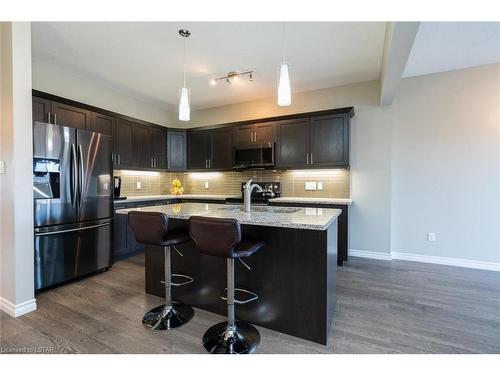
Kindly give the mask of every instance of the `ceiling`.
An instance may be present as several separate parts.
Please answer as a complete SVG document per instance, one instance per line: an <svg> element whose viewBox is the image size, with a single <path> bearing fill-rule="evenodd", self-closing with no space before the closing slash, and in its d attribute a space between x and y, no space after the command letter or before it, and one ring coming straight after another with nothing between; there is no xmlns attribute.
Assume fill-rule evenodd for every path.
<svg viewBox="0 0 500 375"><path fill-rule="evenodd" d="M420 26L410 55L403 76L408 77L434 73L500 62L500 22L423 22Z"/></svg>
<svg viewBox="0 0 500 375"><path fill-rule="evenodd" d="M155 102L172 111L176 110L179 88L182 84L183 56L183 42L178 34L179 28L187 28L193 33L187 42L187 84L191 89L192 108L196 110L273 96L276 90L277 70L284 50L286 60L290 65L293 91L298 92L337 86L357 82L378 79L380 74L386 23L378 22L287 23L283 33L283 23L259 23L255 22L233 23L163 23L90 22L84 23L37 22L32 24L33 64L44 62L70 70L77 74L91 78L134 97ZM240 70L255 69L254 82L243 80L230 86L221 82L215 86L209 84L210 78L235 70Z"/></svg>

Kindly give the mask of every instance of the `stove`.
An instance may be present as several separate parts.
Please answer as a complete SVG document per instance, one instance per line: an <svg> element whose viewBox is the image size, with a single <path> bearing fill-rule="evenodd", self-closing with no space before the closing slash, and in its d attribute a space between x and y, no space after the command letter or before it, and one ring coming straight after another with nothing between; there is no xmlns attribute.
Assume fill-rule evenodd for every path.
<svg viewBox="0 0 500 375"><path fill-rule="evenodd" d="M259 205L268 205L268 201L272 198L276 198L281 196L281 186L280 182L253 182L261 187L263 191L259 193L255 188L252 192L252 199L251 197L252 204ZM241 197L226 198L225 203L230 204L244 204L243 192L243 188L246 182L242 182L241 187Z"/></svg>

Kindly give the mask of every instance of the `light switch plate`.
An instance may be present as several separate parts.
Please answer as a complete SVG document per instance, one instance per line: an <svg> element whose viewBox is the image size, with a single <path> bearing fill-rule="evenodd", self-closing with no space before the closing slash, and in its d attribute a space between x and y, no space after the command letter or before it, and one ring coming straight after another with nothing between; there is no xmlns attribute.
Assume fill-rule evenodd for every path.
<svg viewBox="0 0 500 375"><path fill-rule="evenodd" d="M137 190L141 190L142 186L140 181L138 181L137 180L136 185Z"/></svg>
<svg viewBox="0 0 500 375"><path fill-rule="evenodd" d="M427 240L431 242L435 242L436 240L436 234L433 232L428 232L427 235Z"/></svg>
<svg viewBox="0 0 500 375"><path fill-rule="evenodd" d="M321 182L317 182L317 190L323 190L323 183Z"/></svg>
<svg viewBox="0 0 500 375"><path fill-rule="evenodd" d="M0 161L0 174L5 174L5 161Z"/></svg>
<svg viewBox="0 0 500 375"><path fill-rule="evenodd" d="M316 182L314 181L309 181L305 182L305 190L316 190Z"/></svg>
<svg viewBox="0 0 500 375"><path fill-rule="evenodd" d="M209 188L209 184L208 181L205 181L204 184L204 188L207 189Z"/></svg>

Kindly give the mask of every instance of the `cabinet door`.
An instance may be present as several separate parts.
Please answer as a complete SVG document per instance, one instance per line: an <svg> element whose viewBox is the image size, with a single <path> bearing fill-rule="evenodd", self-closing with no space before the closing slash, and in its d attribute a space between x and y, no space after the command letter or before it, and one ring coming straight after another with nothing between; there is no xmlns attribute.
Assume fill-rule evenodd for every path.
<svg viewBox="0 0 500 375"><path fill-rule="evenodd" d="M150 143L151 147L151 155L153 158L153 169L166 169L167 165L167 134L166 130L151 127L149 130Z"/></svg>
<svg viewBox="0 0 500 375"><path fill-rule="evenodd" d="M276 125L273 122L269 123L256 124L254 130L254 141L260 144L272 144L275 140L275 133L274 129L275 129L274 125Z"/></svg>
<svg viewBox="0 0 500 375"><path fill-rule="evenodd" d="M309 119L296 119L276 123L279 133L278 138L279 136L276 152L277 166L282 167L303 167L308 165L309 141Z"/></svg>
<svg viewBox="0 0 500 375"><path fill-rule="evenodd" d="M235 126L233 129L233 134L234 144L239 146L243 145L247 145L251 143L253 143L254 131L254 126L252 125L238 125L240 126Z"/></svg>
<svg viewBox="0 0 500 375"><path fill-rule="evenodd" d="M226 129L213 130L211 136L212 140L211 145L211 157L209 158L210 162L209 165L210 169L216 169L220 170L227 169L232 169L233 163L233 144L232 139L233 131L229 128L224 128Z"/></svg>
<svg viewBox="0 0 500 375"><path fill-rule="evenodd" d="M209 131L189 131L188 134L188 169L207 169L208 165L207 162L209 157L210 139L210 135Z"/></svg>
<svg viewBox="0 0 500 375"><path fill-rule="evenodd" d="M183 171L187 169L187 141L186 132L182 131L167 131L167 151L168 155L167 159L168 165L168 170L175 171Z"/></svg>
<svg viewBox="0 0 500 375"><path fill-rule="evenodd" d="M90 116L91 112L87 110L64 104L52 101L51 106L52 120L51 122L58 125L66 126L74 128L83 129L88 129L90 126Z"/></svg>
<svg viewBox="0 0 500 375"><path fill-rule="evenodd" d="M50 123L49 115L50 109L50 101L46 99L36 97L32 97L32 111L33 121L43 122L46 123Z"/></svg>
<svg viewBox="0 0 500 375"><path fill-rule="evenodd" d="M150 127L137 124L134 124L133 131L133 150L135 162L135 166L139 168L153 168L153 163L151 150L150 137Z"/></svg>
<svg viewBox="0 0 500 375"><path fill-rule="evenodd" d="M110 136L114 136L115 118L110 116L105 115L94 112L91 112L91 118L90 125L88 129L92 131L102 133Z"/></svg>
<svg viewBox="0 0 500 375"><path fill-rule="evenodd" d="M310 164L313 166L344 166L349 165L349 156L348 121L346 115L331 115L311 118L310 133Z"/></svg>
<svg viewBox="0 0 500 375"><path fill-rule="evenodd" d="M121 168L134 166L133 143L133 133L134 123L121 119L117 119L115 129L115 154L116 152L115 161L115 166Z"/></svg>

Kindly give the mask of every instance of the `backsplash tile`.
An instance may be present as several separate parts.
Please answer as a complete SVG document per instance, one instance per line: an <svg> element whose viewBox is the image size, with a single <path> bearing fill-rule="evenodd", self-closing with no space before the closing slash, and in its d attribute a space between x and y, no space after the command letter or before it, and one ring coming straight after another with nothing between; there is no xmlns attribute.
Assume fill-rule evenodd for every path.
<svg viewBox="0 0 500 375"><path fill-rule="evenodd" d="M172 173L166 172L148 172L116 170L114 174L122 177L122 196L134 196L164 194L169 194L172 180L177 178L182 182L185 194L216 194L239 195L241 182L245 181L251 178L258 182L271 181L279 181L282 185L282 196L307 197L315 197L350 198L350 174L348 170L338 169L340 170L311 170L289 171L255 170L250 170L239 172L201 172L197 173L183 172ZM305 185L307 181L323 183L323 190L305 191ZM136 189L136 182L141 182L141 190ZM208 189L205 188L205 182L208 182Z"/></svg>

